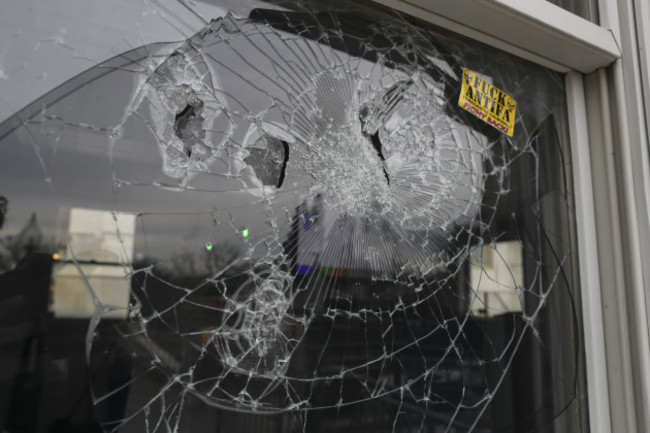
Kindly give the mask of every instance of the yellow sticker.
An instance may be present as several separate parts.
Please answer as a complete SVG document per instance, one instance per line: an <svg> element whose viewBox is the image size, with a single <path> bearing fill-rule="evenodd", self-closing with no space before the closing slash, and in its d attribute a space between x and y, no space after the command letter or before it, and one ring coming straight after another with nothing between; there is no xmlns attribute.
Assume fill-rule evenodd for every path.
<svg viewBox="0 0 650 433"><path fill-rule="evenodd" d="M513 137L515 119L516 105L516 101L511 97L487 81L476 73L464 68L463 72L462 85L458 105L480 119L509 136Z"/></svg>

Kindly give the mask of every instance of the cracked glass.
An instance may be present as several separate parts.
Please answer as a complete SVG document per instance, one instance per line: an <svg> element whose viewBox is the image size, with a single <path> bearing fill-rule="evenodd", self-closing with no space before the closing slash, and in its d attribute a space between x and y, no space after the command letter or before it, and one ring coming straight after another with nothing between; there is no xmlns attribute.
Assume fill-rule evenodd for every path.
<svg viewBox="0 0 650 433"><path fill-rule="evenodd" d="M86 49L67 40L67 28L34 44L23 30L7 40L5 50L2 77L16 104L23 100L8 88L33 72L12 51L49 44L66 48L48 69L62 63L70 76L8 116L0 126L0 395L0 427L9 432L45 431L168 432L349 432L565 432L588 431L571 179L564 83L560 74L388 10L362 4L296 1L206 3L149 1L123 12L125 22L161 19L176 37L132 44L129 49L94 59L78 55ZM465 67L518 103L512 138L458 106ZM79 57L93 64L70 73Z"/></svg>

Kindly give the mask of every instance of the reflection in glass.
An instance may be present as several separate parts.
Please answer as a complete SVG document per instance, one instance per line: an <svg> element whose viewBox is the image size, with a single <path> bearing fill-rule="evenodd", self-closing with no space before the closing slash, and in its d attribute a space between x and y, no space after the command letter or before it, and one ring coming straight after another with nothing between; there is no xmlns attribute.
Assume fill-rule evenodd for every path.
<svg viewBox="0 0 650 433"><path fill-rule="evenodd" d="M546 0L579 16L597 24L599 23L598 8L598 3L594 0Z"/></svg>
<svg viewBox="0 0 650 433"><path fill-rule="evenodd" d="M21 304L26 312L7 317L3 327L25 326L24 333L0 348L14 362L2 385L6 430L70 431L83 428L110 431L324 431L525 431L543 427L553 431L582 431L585 419L572 214L562 77L494 50L375 11L348 6L283 2L241 5L212 21L186 41L140 47L90 69L0 125L0 194L6 197L0 249L2 305ZM476 71L518 101L514 138L509 138L457 106L463 67ZM81 387L75 402L41 403ZM37 407L38 417L26 416L29 407ZM22 303L27 293L39 301Z"/></svg>

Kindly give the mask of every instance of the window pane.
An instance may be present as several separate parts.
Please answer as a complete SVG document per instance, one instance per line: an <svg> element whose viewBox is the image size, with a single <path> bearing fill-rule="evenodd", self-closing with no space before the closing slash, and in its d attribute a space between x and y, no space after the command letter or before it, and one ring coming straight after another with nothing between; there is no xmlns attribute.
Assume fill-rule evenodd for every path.
<svg viewBox="0 0 650 433"><path fill-rule="evenodd" d="M184 41L143 45L95 66L31 104L0 125L0 280L2 319L0 353L7 364L1 379L0 418L6 431L310 431L478 431L587 431L572 197L563 76L488 47L387 13L338 3L230 4Z"/></svg>
<svg viewBox="0 0 650 433"><path fill-rule="evenodd" d="M599 23L598 12L598 3L594 0L546 0L571 12L595 23Z"/></svg>

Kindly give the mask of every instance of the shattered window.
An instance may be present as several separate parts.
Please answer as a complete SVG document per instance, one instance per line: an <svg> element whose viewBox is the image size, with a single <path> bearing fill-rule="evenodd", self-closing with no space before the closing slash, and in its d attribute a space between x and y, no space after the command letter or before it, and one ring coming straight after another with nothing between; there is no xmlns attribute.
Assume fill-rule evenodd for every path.
<svg viewBox="0 0 650 433"><path fill-rule="evenodd" d="M93 59L90 67L9 116L0 126L0 424L2 431L92 432L569 432L588 431L571 182L563 76L510 55L382 9L346 3L293 1L225 2L213 9L200 2L141 2L128 18L159 16L182 37L139 44L109 57ZM513 122L512 134L459 103L464 82L470 75L478 87L462 94L492 103L490 110ZM32 72L28 68L3 66L8 83ZM72 62L81 48L71 48L54 62ZM20 34L5 43L6 52L28 37ZM52 43L67 45L63 30Z"/></svg>

